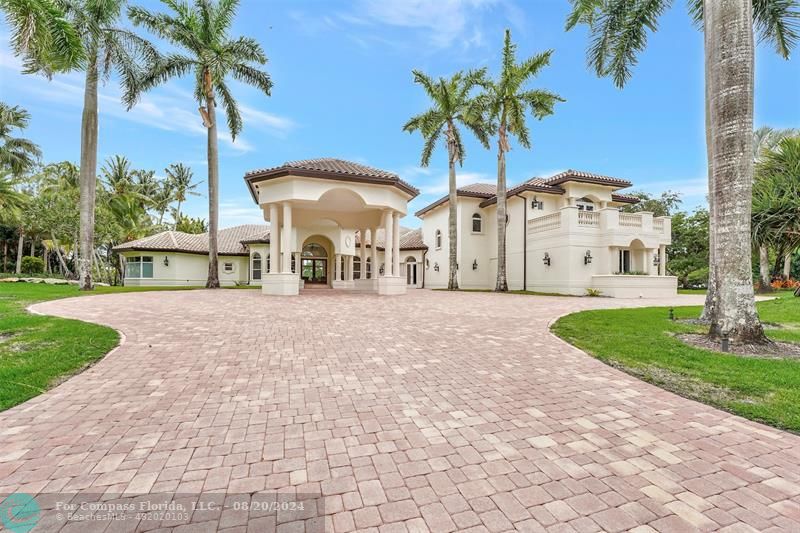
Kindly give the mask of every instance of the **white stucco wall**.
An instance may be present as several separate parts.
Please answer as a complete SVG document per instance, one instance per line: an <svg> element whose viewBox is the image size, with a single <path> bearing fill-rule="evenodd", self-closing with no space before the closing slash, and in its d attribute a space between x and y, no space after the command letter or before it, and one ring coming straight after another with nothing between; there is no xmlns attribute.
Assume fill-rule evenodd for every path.
<svg viewBox="0 0 800 533"><path fill-rule="evenodd" d="M172 252L160 252L138 251L122 253L126 258L138 256L153 256L153 278L125 278L124 285L129 286L204 286L207 280L208 270L208 256L204 254L192 254ZM249 278L249 258L245 256L224 256L220 255L218 259L220 284L225 285L233 285L237 283L246 283ZM224 272L223 265L228 262L233 263L235 270L231 273ZM164 257L168 258L169 266L164 265Z"/></svg>

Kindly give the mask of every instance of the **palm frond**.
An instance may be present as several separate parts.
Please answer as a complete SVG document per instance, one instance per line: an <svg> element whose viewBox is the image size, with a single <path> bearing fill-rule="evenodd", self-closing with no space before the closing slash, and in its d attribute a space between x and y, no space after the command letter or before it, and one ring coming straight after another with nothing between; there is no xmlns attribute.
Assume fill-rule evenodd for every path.
<svg viewBox="0 0 800 533"><path fill-rule="evenodd" d="M215 86L215 91L221 96L222 105L226 115L228 128L230 132L232 140L235 141L242 128L242 118L236 101L225 83L219 82Z"/></svg>
<svg viewBox="0 0 800 533"><path fill-rule="evenodd" d="M270 75L266 72L242 63L238 63L231 66L231 74L233 78L237 80L255 87L268 96L270 96L273 85Z"/></svg>

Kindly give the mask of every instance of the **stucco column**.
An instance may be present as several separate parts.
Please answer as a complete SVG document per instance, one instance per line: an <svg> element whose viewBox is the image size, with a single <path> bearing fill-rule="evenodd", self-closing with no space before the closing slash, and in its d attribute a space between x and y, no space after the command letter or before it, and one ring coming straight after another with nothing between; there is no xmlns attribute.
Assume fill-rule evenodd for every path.
<svg viewBox="0 0 800 533"><path fill-rule="evenodd" d="M347 281L354 281L354 255L347 255L347 270L346 277Z"/></svg>
<svg viewBox="0 0 800 533"><path fill-rule="evenodd" d="M393 253L393 276L400 276L400 247L399 242L400 238L399 223L400 218L399 213L395 212L393 215L393 239L392 243Z"/></svg>
<svg viewBox="0 0 800 533"><path fill-rule="evenodd" d="M609 268L608 274L613 274L618 271L619 256L619 252L617 247L610 247Z"/></svg>
<svg viewBox="0 0 800 533"><path fill-rule="evenodd" d="M283 205L283 220L282 259L282 273L291 273L291 257L292 219L292 211L291 204L284 202Z"/></svg>
<svg viewBox="0 0 800 533"><path fill-rule="evenodd" d="M377 227L370 229L370 237L371 259L371 279L376 279L378 276L379 267L378 263L377 240Z"/></svg>
<svg viewBox="0 0 800 533"><path fill-rule="evenodd" d="M384 241L384 247L385 251L384 260L384 276L392 276L393 254L393 219L391 211L387 210L384 214L384 230L385 234Z"/></svg>
<svg viewBox="0 0 800 533"><path fill-rule="evenodd" d="M278 205L276 204L270 204L269 208L270 212L270 250L269 273L276 273L280 272L280 244L281 236Z"/></svg>
<svg viewBox="0 0 800 533"><path fill-rule="evenodd" d="M334 278L336 281L340 281L341 277L341 254L336 253L338 254L335 254L334 273Z"/></svg>
<svg viewBox="0 0 800 533"><path fill-rule="evenodd" d="M366 229L359 229L360 237L360 279L366 279Z"/></svg>
<svg viewBox="0 0 800 533"><path fill-rule="evenodd" d="M658 272L660 276L666 275L666 265L667 261L666 246L661 244L659 247L659 267Z"/></svg>

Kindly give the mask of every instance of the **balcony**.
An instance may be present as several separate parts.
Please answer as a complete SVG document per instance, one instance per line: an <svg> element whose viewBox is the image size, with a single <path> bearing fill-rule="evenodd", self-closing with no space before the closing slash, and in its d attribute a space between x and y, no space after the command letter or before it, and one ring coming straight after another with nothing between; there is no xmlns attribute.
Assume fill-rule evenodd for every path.
<svg viewBox="0 0 800 533"><path fill-rule="evenodd" d="M601 240L603 244L611 246L627 246L633 239L640 239L648 249L671 243L671 217L653 217L651 212L631 213L624 213L615 208L606 208L595 211L580 210L575 206L567 206L554 213L530 219L527 228L528 238L542 239L552 237L560 237L566 234L589 237Z"/></svg>

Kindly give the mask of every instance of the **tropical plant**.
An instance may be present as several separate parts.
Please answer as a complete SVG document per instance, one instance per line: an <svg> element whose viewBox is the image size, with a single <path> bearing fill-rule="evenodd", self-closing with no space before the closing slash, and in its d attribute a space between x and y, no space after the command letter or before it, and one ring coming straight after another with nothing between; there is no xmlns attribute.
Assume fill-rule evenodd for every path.
<svg viewBox="0 0 800 533"><path fill-rule="evenodd" d="M779 142L785 138L800 135L800 129L791 128L781 129L777 129L767 126L762 126L754 131L753 154L754 161L758 163L761 159L763 153L774 150Z"/></svg>
<svg viewBox="0 0 800 533"><path fill-rule="evenodd" d="M0 173L0 223L10 223L16 218L26 204L26 196L18 190L17 183L11 175L7 173Z"/></svg>
<svg viewBox="0 0 800 533"><path fill-rule="evenodd" d="M200 114L207 131L209 214L209 267L206 287L219 288L218 257L219 169L216 100L220 98L232 139L236 139L242 128L242 118L236 101L226 81L226 76L253 86L270 96L272 82L269 75L252 64L265 65L267 58L259 43L250 37L231 38L228 34L238 7L238 0L198 0L192 5L170 1L164 2L171 13L152 12L140 7L130 7L129 17L135 25L142 26L182 51L169 53L153 62L126 94L125 99L129 106L133 106L141 94L174 78L192 74L195 80L194 97L200 104Z"/></svg>
<svg viewBox="0 0 800 533"><path fill-rule="evenodd" d="M770 247L774 249L778 258L790 256L793 250L800 246L800 136L782 138L773 149L763 151L755 173L756 178L753 186L752 211L752 238L759 250L760 289L766 291L771 290L772 278L768 251Z"/></svg>
<svg viewBox="0 0 800 533"><path fill-rule="evenodd" d="M462 126L473 132L477 139L488 149L491 132L491 125L482 114L479 104L471 93L476 87L485 85L485 69L465 73L459 72L448 78L440 77L437 81L417 69L413 71L414 81L422 86L433 105L430 109L411 118L403 127L404 131L411 133L418 131L422 134L424 142L420 165L425 168L429 165L432 154L439 140L443 139L448 155L448 227L449 259L448 290L458 290L457 271L457 203L456 162L462 167L466 152L458 126Z"/></svg>
<svg viewBox="0 0 800 533"><path fill-rule="evenodd" d="M181 232L193 234L201 234L209 230L204 219L200 218L195 218L180 214L176 219L175 230Z"/></svg>
<svg viewBox="0 0 800 533"><path fill-rule="evenodd" d="M44 272L44 262L41 258L33 256L26 256L22 258L21 265L21 272L24 274L35 274Z"/></svg>
<svg viewBox="0 0 800 533"><path fill-rule="evenodd" d="M691 288L706 287L708 282L709 238L708 240L709 225L709 212L705 209L699 209L692 213L679 212L674 214L671 221L672 233L672 242L667 251L668 260L667 265L667 272L677 277L680 288Z"/></svg>
<svg viewBox="0 0 800 533"><path fill-rule="evenodd" d="M656 217L661 217L670 216L675 213L682 202L680 198L680 193L676 193L668 190L664 192L659 196L655 196L643 191L634 191L627 194L639 199L638 203L625 205L622 211L631 213L646 212L650 212Z"/></svg>
<svg viewBox="0 0 800 533"><path fill-rule="evenodd" d="M553 114L555 103L566 101L558 95L548 90L526 88L527 84L549 63L553 50L534 55L518 63L516 59L516 45L512 42L510 30L506 29L502 54L501 71L497 80L488 84L485 92L480 99L489 119L496 127L498 139L497 189L496 193L497 203L496 211L497 219L497 278L495 290L504 292L508 290L506 270L507 191L506 184L506 154L511 148L509 137L514 137L521 146L527 149L531 147L530 133L526 118L529 111L537 120Z"/></svg>
<svg viewBox="0 0 800 533"><path fill-rule="evenodd" d="M134 191L134 176L130 162L125 156L115 155L106 160L105 164L101 169L101 174L105 182L111 193L118 195L122 195L130 193Z"/></svg>
<svg viewBox="0 0 800 533"><path fill-rule="evenodd" d="M15 130L24 130L29 126L30 114L24 109L18 106L11 106L0 101L0 169L6 169L17 177L31 169L38 161L41 156L41 151L35 143L28 139L14 136Z"/></svg>
<svg viewBox="0 0 800 533"><path fill-rule="evenodd" d="M65 71L78 68L85 59L85 52L78 32L65 15L66 7L71 4L65 0L0 0L0 8L5 14L7 24L11 31L11 46L16 56L23 56L26 72L43 71L49 74L56 71Z"/></svg>
<svg viewBox="0 0 800 533"><path fill-rule="evenodd" d="M171 165L165 169L168 185L172 192L172 197L178 203L174 213L174 218L177 224L181 217L181 209L183 202L187 201L187 196L201 196L196 190L201 182L193 183L193 172L191 168L181 163Z"/></svg>
<svg viewBox="0 0 800 533"><path fill-rule="evenodd" d="M754 33L758 33L760 39L772 43L779 54L786 59L799 38L798 0L689 0L689 11L695 23L703 28L705 41L706 115L706 131L708 162L710 222L709 244L710 252L710 272L708 292L703 317L710 322L709 336L713 337L728 336L735 342L766 342L755 307L750 258L751 239L750 235L753 170ZM590 43L587 53L588 63L598 76L610 76L618 87L624 86L647 43L648 33L657 29L658 20L672 2L668 0L633 2L626 0L571 0L572 6L566 25L568 30L581 23L589 27Z"/></svg>

